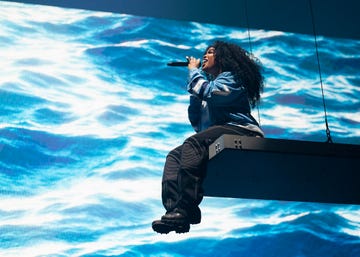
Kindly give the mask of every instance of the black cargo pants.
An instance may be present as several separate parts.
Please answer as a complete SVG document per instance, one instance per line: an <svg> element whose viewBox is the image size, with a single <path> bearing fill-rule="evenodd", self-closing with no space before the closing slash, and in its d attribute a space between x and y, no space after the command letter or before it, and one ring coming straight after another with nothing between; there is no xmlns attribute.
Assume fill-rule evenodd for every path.
<svg viewBox="0 0 360 257"><path fill-rule="evenodd" d="M167 212L174 210L176 208L184 212L189 215L198 207L203 198L203 194L202 183L206 175L206 169L209 153L208 149L211 143L212 143L223 134L230 134L252 136L257 136L257 134L253 132L236 126L228 125L222 125L220 126L213 126L186 139L183 144L170 151L166 158L166 162L164 168L162 182L162 202Z"/></svg>

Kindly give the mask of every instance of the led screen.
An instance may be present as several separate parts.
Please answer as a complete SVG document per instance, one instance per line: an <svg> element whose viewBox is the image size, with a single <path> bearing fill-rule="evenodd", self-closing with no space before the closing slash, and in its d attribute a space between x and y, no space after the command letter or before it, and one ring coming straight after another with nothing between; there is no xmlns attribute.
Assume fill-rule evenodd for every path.
<svg viewBox="0 0 360 257"><path fill-rule="evenodd" d="M323 100L313 36L282 32L247 29L119 14L15 3L0 2L0 64L0 256L267 256L360 256L360 206L346 205L205 197L201 205L203 216L202 223L191 227L190 233L161 235L152 232L151 222L165 214L161 202L161 177L166 154L194 132L187 119L188 94L186 90L187 69L183 67L170 67L166 65L171 60L181 60L190 55L200 58L208 45L218 39L239 44L253 53L263 63L266 85L259 108L253 110L253 114L260 123L268 138L326 141ZM360 76L360 40L319 37L318 41L325 102L332 139L335 143L360 144Z"/></svg>

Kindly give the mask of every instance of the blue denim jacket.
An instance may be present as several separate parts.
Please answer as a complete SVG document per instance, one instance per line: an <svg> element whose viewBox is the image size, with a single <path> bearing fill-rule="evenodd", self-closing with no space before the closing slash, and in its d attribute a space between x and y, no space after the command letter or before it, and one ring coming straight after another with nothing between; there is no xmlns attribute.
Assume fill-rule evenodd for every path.
<svg viewBox="0 0 360 257"><path fill-rule="evenodd" d="M224 72L220 74L213 80L208 80L207 78L200 69L190 69L189 74L187 89L190 94L190 104L188 110L188 117L195 131L198 132L214 125L224 125L226 124L238 126L257 132L262 135L264 135L258 124L251 114L251 110L247 95L247 91L241 84L236 82L231 72Z"/></svg>

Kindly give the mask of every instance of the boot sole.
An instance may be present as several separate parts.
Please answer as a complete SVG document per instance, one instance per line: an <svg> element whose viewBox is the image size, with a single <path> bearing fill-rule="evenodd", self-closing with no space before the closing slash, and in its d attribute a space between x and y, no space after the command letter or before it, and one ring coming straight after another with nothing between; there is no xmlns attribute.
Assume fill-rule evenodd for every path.
<svg viewBox="0 0 360 257"><path fill-rule="evenodd" d="M187 223L179 224L181 223L169 223L158 220L160 221L155 221L152 223L152 227L155 232L162 234L167 234L172 231L174 231L177 233L184 233L189 232L190 228L190 225Z"/></svg>

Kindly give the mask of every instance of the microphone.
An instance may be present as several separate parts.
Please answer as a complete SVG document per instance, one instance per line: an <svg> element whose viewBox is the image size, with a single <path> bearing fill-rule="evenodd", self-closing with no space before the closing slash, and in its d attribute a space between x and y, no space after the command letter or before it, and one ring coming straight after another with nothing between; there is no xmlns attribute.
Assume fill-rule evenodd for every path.
<svg viewBox="0 0 360 257"><path fill-rule="evenodd" d="M168 66L177 67L184 67L188 66L190 58L191 57L186 56L187 61L174 61L167 63ZM201 66L201 63L200 64Z"/></svg>
<svg viewBox="0 0 360 257"><path fill-rule="evenodd" d="M186 61L173 61L168 63L167 62L167 66L177 67L181 67L188 66L188 63L190 62Z"/></svg>

